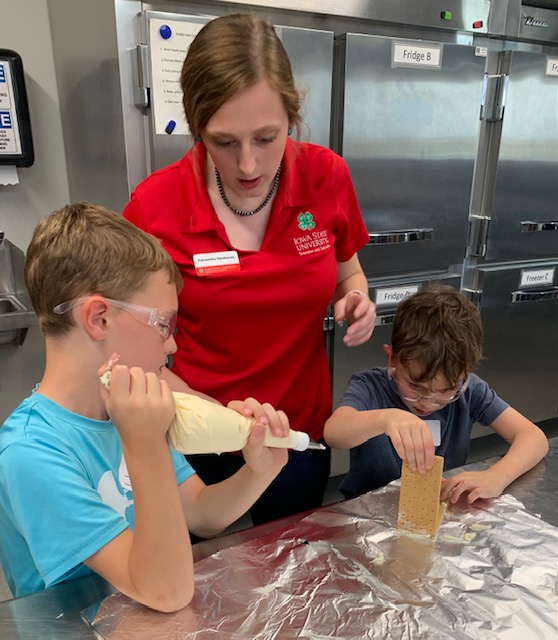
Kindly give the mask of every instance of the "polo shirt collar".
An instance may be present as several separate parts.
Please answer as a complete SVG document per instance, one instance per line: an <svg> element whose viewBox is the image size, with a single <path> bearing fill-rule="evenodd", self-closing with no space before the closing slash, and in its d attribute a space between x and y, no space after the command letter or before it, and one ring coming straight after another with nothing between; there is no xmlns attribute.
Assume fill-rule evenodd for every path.
<svg viewBox="0 0 558 640"><path fill-rule="evenodd" d="M197 142L180 161L180 176L182 199L181 231L189 233L202 233L208 231L216 231L222 226L214 210L204 183L205 177L205 164L207 153L205 146L201 142ZM318 203L319 199L314 188L303 159L305 143L298 143L288 138L282 162L282 169L278 192L273 204L273 209L309 207Z"/></svg>

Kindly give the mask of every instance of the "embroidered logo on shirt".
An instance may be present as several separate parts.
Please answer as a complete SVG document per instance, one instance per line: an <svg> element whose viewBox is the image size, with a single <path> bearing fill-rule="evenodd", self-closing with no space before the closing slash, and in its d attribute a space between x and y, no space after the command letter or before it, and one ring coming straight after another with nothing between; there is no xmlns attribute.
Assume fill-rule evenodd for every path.
<svg viewBox="0 0 558 640"><path fill-rule="evenodd" d="M318 253L329 250L331 246L330 238L327 230L317 231L312 231L316 226L311 212L307 211L298 214L297 219L299 228L303 231L307 231L312 232L292 238L300 256L310 255L308 254Z"/></svg>
<svg viewBox="0 0 558 640"><path fill-rule="evenodd" d="M297 219L299 223L299 228L304 231L311 230L315 228L315 223L313 220L313 215L308 211L298 215Z"/></svg>

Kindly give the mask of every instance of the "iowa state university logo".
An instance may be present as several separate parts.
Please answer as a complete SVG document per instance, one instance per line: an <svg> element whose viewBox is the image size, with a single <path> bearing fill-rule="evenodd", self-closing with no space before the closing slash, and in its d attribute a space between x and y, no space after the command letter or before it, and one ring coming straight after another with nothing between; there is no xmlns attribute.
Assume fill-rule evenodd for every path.
<svg viewBox="0 0 558 640"><path fill-rule="evenodd" d="M298 228L307 233L292 238L300 256L321 252L330 249L331 245L327 230L318 231L314 230L316 226L312 212L306 211L297 215Z"/></svg>

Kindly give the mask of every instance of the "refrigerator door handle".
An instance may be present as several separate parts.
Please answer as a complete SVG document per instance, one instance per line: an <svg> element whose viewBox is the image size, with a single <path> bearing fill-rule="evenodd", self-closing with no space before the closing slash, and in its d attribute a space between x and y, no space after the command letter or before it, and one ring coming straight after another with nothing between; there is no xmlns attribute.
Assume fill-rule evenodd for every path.
<svg viewBox="0 0 558 640"><path fill-rule="evenodd" d="M369 240L368 244L389 244L406 243L432 239L433 233L433 228L416 228L412 229L394 230L377 233L369 233Z"/></svg>
<svg viewBox="0 0 558 640"><path fill-rule="evenodd" d="M522 221L520 224L522 233L529 232L554 231L558 231L558 221L546 221L542 222L528 221Z"/></svg>
<svg viewBox="0 0 558 640"><path fill-rule="evenodd" d="M558 287L554 287L548 290L528 291L524 291L520 290L511 292L511 302L513 303L544 300L554 300L558 299Z"/></svg>
<svg viewBox="0 0 558 640"><path fill-rule="evenodd" d="M390 312L392 313L383 314L385 315L378 314L375 320L375 327L379 326L392 325L394 321L395 313L396 312Z"/></svg>

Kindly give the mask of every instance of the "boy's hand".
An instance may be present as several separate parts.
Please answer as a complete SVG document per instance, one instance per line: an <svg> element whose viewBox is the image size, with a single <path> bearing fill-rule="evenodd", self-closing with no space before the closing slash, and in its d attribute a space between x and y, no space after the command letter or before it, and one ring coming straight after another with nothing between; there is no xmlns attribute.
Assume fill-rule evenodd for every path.
<svg viewBox="0 0 558 640"><path fill-rule="evenodd" d="M128 442L132 444L155 442L166 438L167 431L174 417L176 409L173 395L166 381L160 380L156 373L146 373L139 367L130 368L121 364L114 364L116 359L112 359L99 370L99 376L103 376L109 367L111 372L109 389L101 384L101 395L108 414L119 432L123 442Z"/></svg>
<svg viewBox="0 0 558 640"><path fill-rule="evenodd" d="M252 427L248 441L242 452L247 465L256 475L265 474L271 471L276 474L278 469L282 468L288 461L288 449L267 448L263 444L267 425L273 435L279 437L286 437L289 432L289 420L284 412L276 409L269 403L261 404L253 398L248 398L244 401L232 401L228 403L228 407L248 417L253 417L255 421Z"/></svg>
<svg viewBox="0 0 558 640"><path fill-rule="evenodd" d="M288 449L269 447L264 446L265 426L257 422L252 425L250 436L247 443L242 451L246 464L255 475L263 475L272 474L273 476L277 475L278 471L287 464L289 454Z"/></svg>
<svg viewBox="0 0 558 640"><path fill-rule="evenodd" d="M491 498L498 497L502 493L506 486L502 481L497 472L488 469L483 471L471 471L459 473L448 479L443 479L442 483L441 500L451 503L456 503L462 495L466 495L469 504L480 498Z"/></svg>
<svg viewBox="0 0 558 640"><path fill-rule="evenodd" d="M389 437L397 453L402 459L406 459L411 470L425 473L433 466L435 451L432 435L426 423L412 413L397 409L389 412L384 431Z"/></svg>
<svg viewBox="0 0 558 640"><path fill-rule="evenodd" d="M264 426L269 426L272 435L278 437L284 437L288 435L289 431L289 421L286 415L283 411L275 409L271 404L267 403L261 404L253 398L250 397L243 401L236 400L230 401L227 405L228 408L232 409L246 417L253 417L255 422Z"/></svg>

